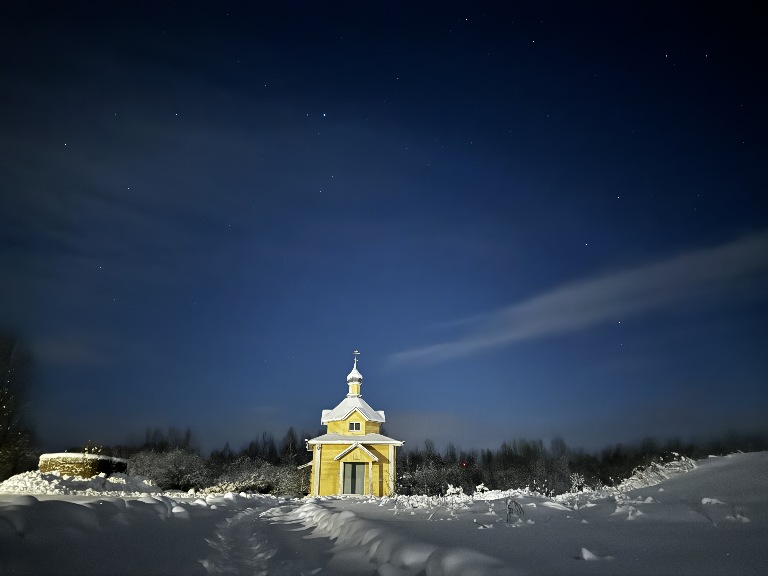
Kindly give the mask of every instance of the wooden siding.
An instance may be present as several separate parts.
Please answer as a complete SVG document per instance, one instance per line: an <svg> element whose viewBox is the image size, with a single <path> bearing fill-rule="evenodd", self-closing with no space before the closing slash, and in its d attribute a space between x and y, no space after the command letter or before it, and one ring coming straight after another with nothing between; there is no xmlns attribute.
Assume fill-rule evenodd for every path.
<svg viewBox="0 0 768 576"><path fill-rule="evenodd" d="M364 434L379 434L380 432L381 423L379 422L368 421L364 421L362 428L364 428Z"/></svg>
<svg viewBox="0 0 768 576"><path fill-rule="evenodd" d="M394 458L396 458L396 447L388 445L364 445L366 449L377 458L378 462L372 460L363 450L357 449L353 450L336 460L339 455L349 448L351 444L324 444L313 460L313 466L319 463L319 488L315 490L314 481L312 488L312 495L317 496L337 495L342 493L341 478L341 471L345 462L367 463L366 470L365 495L381 496L389 495L394 482ZM393 460L390 464L390 452ZM372 472L372 478L368 475Z"/></svg>
<svg viewBox="0 0 768 576"><path fill-rule="evenodd" d="M366 421L359 412L355 411L344 420L328 422L327 431L330 434L339 434L355 436L374 433L379 434L381 425L380 422ZM349 431L349 422L360 422L360 431Z"/></svg>

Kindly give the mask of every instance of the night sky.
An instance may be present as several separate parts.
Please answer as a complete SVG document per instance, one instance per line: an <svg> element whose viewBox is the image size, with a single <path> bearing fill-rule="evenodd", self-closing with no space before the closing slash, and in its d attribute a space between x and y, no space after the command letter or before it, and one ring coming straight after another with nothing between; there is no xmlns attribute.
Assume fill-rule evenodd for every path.
<svg viewBox="0 0 768 576"><path fill-rule="evenodd" d="M320 432L320 413L342 400L357 347L365 400L387 414L386 433L413 446L427 438L465 448L496 448L504 439L563 437L568 444L590 449L649 436L691 438L737 431L768 431L768 244L766 22L759 2L553 2L8 2L0 19L0 328L17 332L36 358L32 411L43 450L58 450L92 441L108 445L142 439L147 427L190 429L204 451L229 443L235 450L265 432Z"/></svg>

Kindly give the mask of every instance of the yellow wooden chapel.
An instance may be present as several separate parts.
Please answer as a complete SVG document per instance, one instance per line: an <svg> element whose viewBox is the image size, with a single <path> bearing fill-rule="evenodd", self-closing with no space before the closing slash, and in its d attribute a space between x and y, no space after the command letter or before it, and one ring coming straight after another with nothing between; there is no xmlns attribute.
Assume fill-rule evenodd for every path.
<svg viewBox="0 0 768 576"><path fill-rule="evenodd" d="M333 410L323 410L321 424L327 426L327 433L307 441L307 450L312 452L310 483L310 496L318 496L351 494L385 496L394 493L396 466L396 449L404 443L380 434L381 425L385 420L384 411L374 411L363 399L361 394L362 376L357 369L357 357L360 353L355 349L353 369L347 377L348 394Z"/></svg>

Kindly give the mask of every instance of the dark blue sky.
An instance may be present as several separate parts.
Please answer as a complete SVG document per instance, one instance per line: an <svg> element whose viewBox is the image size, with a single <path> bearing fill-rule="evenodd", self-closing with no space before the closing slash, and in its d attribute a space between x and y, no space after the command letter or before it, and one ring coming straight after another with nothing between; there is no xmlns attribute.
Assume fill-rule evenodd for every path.
<svg viewBox="0 0 768 576"><path fill-rule="evenodd" d="M706 436L730 429L765 431L768 406L768 196L766 192L766 35L759 3L643 2L580 3L376 2L276 2L16 2L5 8L0 28L0 322L26 339L38 362L33 412L44 449L60 449L90 441L111 444L142 437L146 427L190 427L204 449L242 445L266 431L282 434L290 425L314 435L322 412L343 399L354 348L360 348L364 398L375 408L387 411L387 434L416 444L425 438L466 448L495 447L504 439L563 436L569 444L591 448L644 436Z"/></svg>

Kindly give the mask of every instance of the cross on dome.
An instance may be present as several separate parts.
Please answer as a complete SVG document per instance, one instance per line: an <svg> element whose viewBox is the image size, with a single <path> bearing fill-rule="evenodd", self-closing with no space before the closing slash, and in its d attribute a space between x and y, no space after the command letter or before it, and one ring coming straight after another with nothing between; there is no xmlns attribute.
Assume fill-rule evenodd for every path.
<svg viewBox="0 0 768 576"><path fill-rule="evenodd" d="M348 397L361 396L360 389L363 378L361 374L357 369L357 360L360 353L357 349L353 351L354 359L353 368L347 377L347 381L349 389Z"/></svg>
<svg viewBox="0 0 768 576"><path fill-rule="evenodd" d="M327 432L307 441L307 450L312 452L310 493L313 497L339 494L355 494L377 496L386 496L394 489L393 480L396 476L397 449L404 443L383 435L381 428L385 421L384 411L375 410L363 400L360 390L363 378L357 367L360 352L356 348L353 352L353 367L347 378L349 392L335 408L322 411L321 424L327 427Z"/></svg>

